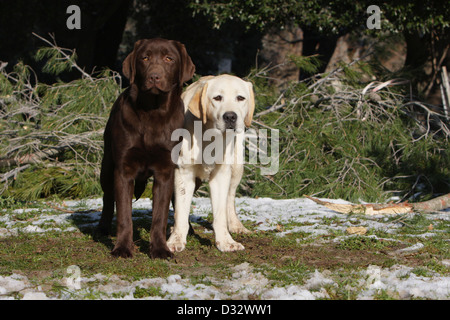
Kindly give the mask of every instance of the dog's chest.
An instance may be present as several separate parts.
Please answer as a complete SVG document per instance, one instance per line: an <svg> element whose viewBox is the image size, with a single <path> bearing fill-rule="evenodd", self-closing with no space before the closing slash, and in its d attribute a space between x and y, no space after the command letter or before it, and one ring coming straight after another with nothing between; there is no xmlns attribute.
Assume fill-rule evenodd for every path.
<svg viewBox="0 0 450 320"><path fill-rule="evenodd" d="M160 167L168 166L172 166L171 155L171 151L173 147L178 141L171 141L171 135L174 130L181 127L183 123L183 113L178 114L176 110L166 111L154 110L143 112L134 110L133 112L125 112L122 118L122 126L123 130L116 130L114 137L116 144L121 146L123 161L128 167L135 168L138 176L147 177L153 171Z"/></svg>
<svg viewBox="0 0 450 320"><path fill-rule="evenodd" d="M201 165L197 165L195 175L202 180L205 181L209 180L210 177L215 168L215 164L207 165L208 164L203 164Z"/></svg>
<svg viewBox="0 0 450 320"><path fill-rule="evenodd" d="M174 143L171 139L172 132L177 129L182 127L183 121L183 114L180 112L172 112L156 110L153 110L148 112L139 113L135 119L131 122L134 128L135 133L138 137L135 142L136 142L137 146L150 151L156 147L157 148L164 146L171 149Z"/></svg>

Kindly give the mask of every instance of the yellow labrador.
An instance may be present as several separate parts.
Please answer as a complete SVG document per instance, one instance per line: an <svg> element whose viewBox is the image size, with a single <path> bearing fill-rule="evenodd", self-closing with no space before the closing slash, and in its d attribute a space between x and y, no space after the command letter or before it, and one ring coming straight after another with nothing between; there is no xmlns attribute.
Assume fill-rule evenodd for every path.
<svg viewBox="0 0 450 320"><path fill-rule="evenodd" d="M184 136L178 161L178 167L175 171L175 224L167 245L172 252L181 251L185 248L189 225L189 214L193 193L199 180L209 180L211 201L213 214L213 226L217 248L223 252L243 250L244 246L232 239L230 232L237 233L245 233L249 232L242 224L236 215L235 202L235 193L243 173L243 161L238 161L237 156L242 150L242 144L229 142L227 135L231 132L243 135L244 129L251 125L255 104L252 84L234 76L228 75L202 77L188 87L182 96L186 111L184 127L188 136Z"/></svg>

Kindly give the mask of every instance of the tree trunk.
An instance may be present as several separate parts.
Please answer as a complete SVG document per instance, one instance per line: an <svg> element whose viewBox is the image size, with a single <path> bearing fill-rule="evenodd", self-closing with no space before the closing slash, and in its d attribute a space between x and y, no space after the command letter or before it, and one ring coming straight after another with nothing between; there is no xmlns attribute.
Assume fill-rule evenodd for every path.
<svg viewBox="0 0 450 320"><path fill-rule="evenodd" d="M343 62L347 64L366 55L373 50L373 55L367 57L366 60L373 58L386 69L392 72L397 72L404 66L406 58L406 42L401 39L397 36L392 36L382 41L376 38L361 34L348 33L342 36L337 40L335 49L332 56L329 61L325 72L330 72L338 67L339 62Z"/></svg>
<svg viewBox="0 0 450 320"><path fill-rule="evenodd" d="M264 65L268 67L268 71L269 83L276 85L280 88L283 88L289 81L298 81L300 73L299 69L289 58L290 55L294 55L301 56L303 48L303 32L301 28L292 25L286 27L282 30L272 30L265 35L262 40L262 49L260 53Z"/></svg>

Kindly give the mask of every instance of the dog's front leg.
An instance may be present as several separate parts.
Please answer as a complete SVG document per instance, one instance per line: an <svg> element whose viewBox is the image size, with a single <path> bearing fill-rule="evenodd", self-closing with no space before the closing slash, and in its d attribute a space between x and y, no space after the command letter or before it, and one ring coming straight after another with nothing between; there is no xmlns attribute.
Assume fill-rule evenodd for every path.
<svg viewBox="0 0 450 320"><path fill-rule="evenodd" d="M230 185L227 198L227 218L228 228L229 232L236 233L251 233L248 229L244 227L242 223L237 216L236 211L235 202L235 198L236 190L240 182L243 172L243 165L237 164L233 164L231 167L231 178Z"/></svg>
<svg viewBox="0 0 450 320"><path fill-rule="evenodd" d="M114 213L114 206L115 202L114 193L114 169L112 164L111 155L105 152L102 162L100 177L101 186L104 193L103 198L103 205L101 217L97 228L98 232L103 235L111 235L111 226Z"/></svg>
<svg viewBox="0 0 450 320"><path fill-rule="evenodd" d="M210 180L211 200L213 215L213 227L215 234L217 248L223 252L242 250L245 249L243 245L233 240L228 230L227 221L227 196L228 194L231 176L231 169L229 165L220 165L218 164L212 174Z"/></svg>
<svg viewBox="0 0 450 320"><path fill-rule="evenodd" d="M192 170L181 167L181 168L175 170L175 212L174 216L175 222L172 234L171 234L167 244L169 248L172 252L179 252L185 249L187 236L189 229L189 217L190 207L195 187L195 176Z"/></svg>
<svg viewBox="0 0 450 320"><path fill-rule="evenodd" d="M150 256L154 258L166 259L174 256L167 246L166 239L166 233L170 201L174 188L174 167L170 167L155 171L154 175L153 192L153 199L152 222L150 233Z"/></svg>
<svg viewBox="0 0 450 320"><path fill-rule="evenodd" d="M132 217L132 206L133 184L133 180L129 178L122 171L116 170L114 172L114 189L116 202L117 216L117 241L115 246L111 253L115 256L119 256L125 258L133 256L133 251L134 247L133 240Z"/></svg>

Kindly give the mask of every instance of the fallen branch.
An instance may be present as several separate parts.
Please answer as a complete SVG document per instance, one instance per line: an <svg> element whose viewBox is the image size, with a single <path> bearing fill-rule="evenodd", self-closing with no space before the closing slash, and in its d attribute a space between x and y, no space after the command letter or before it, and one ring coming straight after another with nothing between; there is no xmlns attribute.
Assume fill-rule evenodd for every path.
<svg viewBox="0 0 450 320"><path fill-rule="evenodd" d="M439 211L450 207L450 193L424 202L414 203L412 204L414 209L414 210L419 211L431 212L435 211Z"/></svg>
<svg viewBox="0 0 450 320"><path fill-rule="evenodd" d="M50 146L43 150L39 150L34 153L30 153L12 158L0 158L0 168L5 167L15 166L23 164L36 164L41 163L45 160L55 156L59 153L68 149L72 149L78 146L82 146L96 148L100 148L101 142L95 141L90 139L93 136L97 136L103 134L103 128L95 131L78 134L66 134L63 132L53 134L61 141L57 146Z"/></svg>
<svg viewBox="0 0 450 320"><path fill-rule="evenodd" d="M57 147L43 151L39 151L35 153L31 154L27 154L23 156L19 156L14 158L4 159L0 159L0 168L4 167L8 167L15 166L22 164L35 164L40 163L42 162L44 158L54 156L60 152Z"/></svg>
<svg viewBox="0 0 450 320"><path fill-rule="evenodd" d="M368 215L393 214L397 214L412 213L416 211L427 212L433 212L442 210L450 207L450 193L425 202L413 203L404 202L397 204L390 203L388 204L340 204L332 203L320 200L306 195L307 198L334 211L347 214L352 213L356 213Z"/></svg>
<svg viewBox="0 0 450 320"><path fill-rule="evenodd" d="M30 164L25 164L25 165L18 167L15 168L1 175L0 176L0 182L4 182L11 178L13 178L15 179L18 173L30 167ZM0 193L1 195L1 191Z"/></svg>

